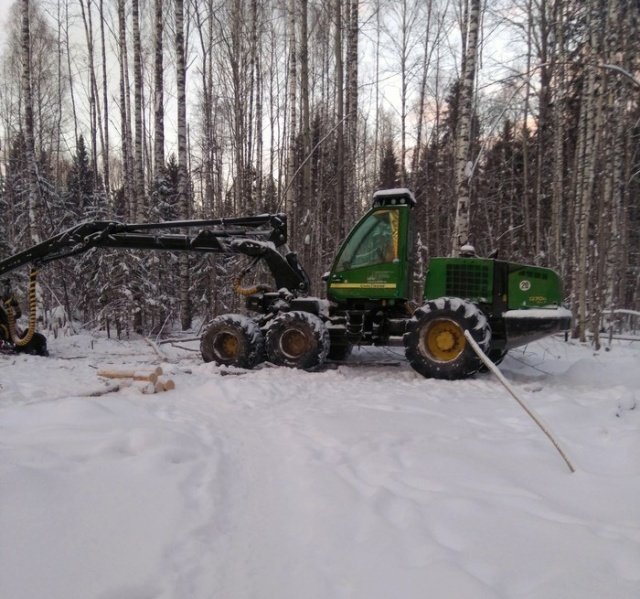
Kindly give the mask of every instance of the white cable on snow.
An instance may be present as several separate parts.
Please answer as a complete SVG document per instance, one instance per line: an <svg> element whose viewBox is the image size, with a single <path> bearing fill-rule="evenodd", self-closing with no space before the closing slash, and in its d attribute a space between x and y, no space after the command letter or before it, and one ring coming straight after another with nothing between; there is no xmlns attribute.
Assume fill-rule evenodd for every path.
<svg viewBox="0 0 640 599"><path fill-rule="evenodd" d="M567 465L572 473L575 473L575 468L559 444L545 426L530 408L525 404L523 400L518 397L515 391L497 367L480 348L468 330L465 330L464 335L467 340L475 352L485 365L498 379L516 401L534 421L552 443Z"/></svg>

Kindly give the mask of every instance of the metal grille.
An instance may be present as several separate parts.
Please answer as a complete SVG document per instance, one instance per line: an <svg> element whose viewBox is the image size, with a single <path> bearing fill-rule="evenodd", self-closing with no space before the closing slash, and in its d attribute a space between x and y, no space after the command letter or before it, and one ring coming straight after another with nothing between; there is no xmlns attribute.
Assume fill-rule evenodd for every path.
<svg viewBox="0 0 640 599"><path fill-rule="evenodd" d="M526 277L530 279L536 279L547 280L548 278L548 274L542 271L531 271L527 270L525 271L521 271L521 274Z"/></svg>
<svg viewBox="0 0 640 599"><path fill-rule="evenodd" d="M465 298L488 298L492 295L489 286L489 266L465 264L448 264L446 271L446 295Z"/></svg>

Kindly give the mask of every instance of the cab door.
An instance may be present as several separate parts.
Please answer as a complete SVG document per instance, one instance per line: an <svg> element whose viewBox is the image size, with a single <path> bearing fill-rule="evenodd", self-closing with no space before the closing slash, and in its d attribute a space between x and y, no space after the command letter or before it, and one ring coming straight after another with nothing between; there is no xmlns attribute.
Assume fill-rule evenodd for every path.
<svg viewBox="0 0 640 599"><path fill-rule="evenodd" d="M356 224L339 250L328 279L328 298L337 301L349 299L398 299L407 297L407 233L409 218L409 206L380 206L372 209Z"/></svg>

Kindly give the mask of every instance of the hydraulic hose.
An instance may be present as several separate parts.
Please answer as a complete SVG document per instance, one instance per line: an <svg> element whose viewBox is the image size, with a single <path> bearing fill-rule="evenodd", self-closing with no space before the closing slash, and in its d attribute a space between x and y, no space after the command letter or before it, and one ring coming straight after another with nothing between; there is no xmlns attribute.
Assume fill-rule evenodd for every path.
<svg viewBox="0 0 640 599"><path fill-rule="evenodd" d="M269 287L268 285L260 284L249 287L242 287L242 280L249 271L256 266L260 259L259 255L251 261L251 263L244 268L233 281L233 291L237 294L246 297L255 294L259 292L268 291Z"/></svg>
<svg viewBox="0 0 640 599"><path fill-rule="evenodd" d="M264 284L260 284L250 287L243 287L241 283L242 281L242 276L236 278L233 282L233 290L235 293L246 297L257 293L267 291L269 290L269 286Z"/></svg>
<svg viewBox="0 0 640 599"><path fill-rule="evenodd" d="M33 267L30 272L29 281L29 289L28 293L29 307L28 328L26 333L23 337L19 337L16 328L15 312L12 303L12 298L5 302L7 316L9 335L12 343L17 347L25 347L32 339L36 330L36 310L37 306L36 289L36 284L37 270Z"/></svg>

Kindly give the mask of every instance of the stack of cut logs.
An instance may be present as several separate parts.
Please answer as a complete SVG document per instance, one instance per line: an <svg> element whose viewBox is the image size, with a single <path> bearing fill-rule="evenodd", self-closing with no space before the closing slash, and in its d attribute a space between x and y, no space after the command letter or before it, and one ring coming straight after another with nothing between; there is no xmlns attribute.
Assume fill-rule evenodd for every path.
<svg viewBox="0 0 640 599"><path fill-rule="evenodd" d="M123 383L130 384L133 382L141 382L145 383L141 390L145 394L163 392L175 389L175 384L173 380L162 377L163 373L163 369L159 366L150 371L146 370L99 370L97 374L99 376L111 379L122 379Z"/></svg>

